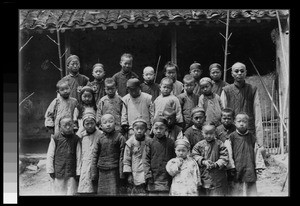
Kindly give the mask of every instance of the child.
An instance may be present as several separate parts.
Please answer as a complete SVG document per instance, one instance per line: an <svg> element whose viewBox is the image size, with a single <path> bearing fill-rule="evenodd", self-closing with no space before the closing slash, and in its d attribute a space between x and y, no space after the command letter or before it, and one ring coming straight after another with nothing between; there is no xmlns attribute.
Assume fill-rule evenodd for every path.
<svg viewBox="0 0 300 206"><path fill-rule="evenodd" d="M246 67L243 63L237 62L231 68L231 74L234 79L234 83L224 87L220 98L222 102L224 107L228 107L234 110L235 114L242 112L246 112L249 117L249 126L248 130L253 133L256 137L258 146L258 152L260 155L264 151L263 144L263 138L262 117L261 112L260 99L258 94L257 87L249 84L245 82L247 72ZM264 164L261 166L264 167Z"/></svg>
<svg viewBox="0 0 300 206"><path fill-rule="evenodd" d="M170 192L170 196L198 196L198 187L201 186L200 171L197 163L194 159L189 156L190 146L189 142L184 139L179 139L175 141L175 148L176 158L169 160L166 166L167 172L173 177Z"/></svg>
<svg viewBox="0 0 300 206"><path fill-rule="evenodd" d="M141 195L146 194L145 176L144 172L143 159L142 159L144 151L145 144L146 144L152 139L146 135L147 127L147 122L143 119L136 119L132 124L134 135L127 140L125 146L123 164L123 171L126 177L127 174L127 181L133 188L129 191L131 195Z"/></svg>
<svg viewBox="0 0 300 206"><path fill-rule="evenodd" d="M213 83L212 92L218 94L220 96L223 89L223 87L229 84L221 79L222 73L222 69L221 65L217 63L214 63L209 66L210 76L213 81L212 81Z"/></svg>
<svg viewBox="0 0 300 206"><path fill-rule="evenodd" d="M176 124L176 112L172 109L168 107L163 111L163 115L162 116L166 119L168 124L167 127L167 131L166 136L174 141L176 141L178 139L183 138L182 127L181 127Z"/></svg>
<svg viewBox="0 0 300 206"><path fill-rule="evenodd" d="M146 93L142 92L141 93L140 81L136 78L135 78L127 80L127 86L129 93L122 98L122 100L124 104L122 109L121 126L122 128L126 127L125 131L130 126L130 130L128 135L131 136L133 133L131 126L133 121L138 118L142 118L143 119L147 122L148 133L148 135L151 128L151 124L153 117L153 108L152 99L151 101L152 96Z"/></svg>
<svg viewBox="0 0 300 206"><path fill-rule="evenodd" d="M115 195L119 194L118 188L120 187L120 180L124 179L123 168L123 157L124 153L125 139L119 132L115 131L115 122L114 117L110 114L104 114L101 119L101 127L103 132L97 140L94 147L92 152L92 156L91 177L94 182L98 183L98 187L97 194L102 195Z"/></svg>
<svg viewBox="0 0 300 206"><path fill-rule="evenodd" d="M177 97L172 94L171 93L171 92L173 88L173 81L171 78L167 77L166 77L161 80L160 87L161 94L158 96L154 102L154 118L159 117L157 116L162 116L162 111L163 113L164 109L168 107L173 109L176 113L176 122L179 124L183 124L183 118L180 103Z"/></svg>
<svg viewBox="0 0 300 206"><path fill-rule="evenodd" d="M202 108L203 108L206 113L206 121L211 121L217 126L221 124L221 110L223 109L223 105L220 99L219 95L216 94L212 92L212 88L213 84L211 79L207 77L205 77L200 80L200 86L202 93L200 97L199 98L199 102L198 106Z"/></svg>
<svg viewBox="0 0 300 206"><path fill-rule="evenodd" d="M117 94L116 93L116 85L115 81L111 78L106 78L104 82L106 95L100 99L99 103L97 105L96 121L98 126L102 125L101 124L101 119L104 114L110 114L114 116L115 122L115 130L117 131L121 131L121 115L123 103L121 97Z"/></svg>
<svg viewBox="0 0 300 206"><path fill-rule="evenodd" d="M77 190L77 182L79 178L80 172L80 160L81 148L78 136L74 134L73 127L73 121L71 116L62 116L59 120L59 131L51 137L47 153L47 161L46 168L47 172L50 176L52 178L52 182L54 195L74 195Z"/></svg>
<svg viewBox="0 0 300 206"><path fill-rule="evenodd" d="M227 191L227 183L226 170L226 166L228 162L228 154L227 149L224 145L222 141L216 139L215 127L212 122L206 122L202 128L202 132L204 139L197 143L192 150L193 157L197 162L200 168L201 175L201 179L204 181L202 185L204 189L205 194L209 196L222 196L226 195Z"/></svg>
<svg viewBox="0 0 300 206"><path fill-rule="evenodd" d="M73 114L78 104L78 102L75 98L71 97L70 96L70 87L67 80L59 80L57 84L56 84L58 96L51 102L46 111L45 116L45 126L49 129L52 134L58 132L59 130L59 119L63 116L70 115L73 119Z"/></svg>
<svg viewBox="0 0 300 206"><path fill-rule="evenodd" d="M160 89L159 84L158 84L154 82L155 76L154 69L152 67L148 66L144 68L143 73L144 83L141 84L141 91L149 94L152 95L152 103L158 97L160 93Z"/></svg>
<svg viewBox="0 0 300 206"><path fill-rule="evenodd" d="M190 149L192 150L195 145L200 141L204 139L203 135L202 134L202 126L205 121L205 111L201 108L197 106L198 107L196 107L192 109L191 114L193 125L187 129L184 133L184 137L189 141L190 145Z"/></svg>
<svg viewBox="0 0 300 206"><path fill-rule="evenodd" d="M230 139L233 152L233 159L235 166L236 171L233 195L239 196L243 196L243 187L245 183L245 191L247 196L257 196L257 189L256 185L257 175L255 169L256 169L255 158L255 144L256 140L254 135L248 130L249 120L249 116L245 113L240 113L236 115L235 120L236 131L235 131L229 135L229 139Z"/></svg>
<svg viewBox="0 0 300 206"><path fill-rule="evenodd" d="M171 138L167 138L165 134L167 130L167 120L162 117L154 118L153 125L152 129L154 134L154 138L145 145L144 169L145 173L146 187L147 191L150 196L154 196L158 195L163 196L168 196L172 179L166 170L166 165L168 161L176 156L174 150L174 142Z"/></svg>
<svg viewBox="0 0 300 206"><path fill-rule="evenodd" d="M195 80L193 76L188 74L189 75L185 75L183 80L185 92L177 96L181 105L182 109L183 118L184 122L184 130L185 130L193 124L192 122L191 113L192 108L193 108L198 105L199 96L193 93L195 86Z"/></svg>
<svg viewBox="0 0 300 206"><path fill-rule="evenodd" d="M117 89L117 93L122 97L126 95L128 93L126 85L129 78L139 78L137 74L131 71L133 62L133 57L131 54L125 53L121 56L120 64L121 66L121 71L113 75L113 77L112 77L116 83Z"/></svg>
<svg viewBox="0 0 300 206"><path fill-rule="evenodd" d="M76 134L79 135L82 130L84 130L82 120L83 115L87 110L91 110L91 111L96 113L96 109L97 110L95 101L94 92L92 88L88 86L84 86L79 92L80 94L80 98L79 103L77 107L74 112L74 119L76 120L75 123L78 128L78 130Z"/></svg>
<svg viewBox="0 0 300 206"><path fill-rule="evenodd" d="M61 79L68 80L70 85L71 89L70 97L76 98L78 102L79 100L79 95L78 90L87 85L89 78L86 76L79 73L80 64L79 57L75 55L72 55L68 57L66 61L66 65L69 72L69 74Z"/></svg>
<svg viewBox="0 0 300 206"><path fill-rule="evenodd" d="M203 72L203 70L200 63L194 62L194 63L190 65L190 74L193 75L194 79L195 79L195 83L196 85L193 92L195 92L193 93L200 96L202 94L200 88L199 82L201 78L201 76Z"/></svg>
<svg viewBox="0 0 300 206"><path fill-rule="evenodd" d="M176 64L169 61L165 64L164 69L165 76L171 78L173 81L173 88L172 93L174 96L178 96L179 94L183 92L183 84L179 81L177 79L177 74L179 70L177 65Z"/></svg>
<svg viewBox="0 0 300 206"><path fill-rule="evenodd" d="M97 105L101 98L105 95L104 86L104 80L105 72L103 64L99 63L96 63L93 67L92 76L93 74L94 80L95 81L89 82L88 82L87 86L89 86L93 89L95 97L96 105Z"/></svg>
<svg viewBox="0 0 300 206"><path fill-rule="evenodd" d="M97 185L92 182L91 175L92 152L92 150L97 140L101 135L101 131L96 127L96 122L95 113L93 112L86 112L83 117L82 119L83 121L83 125L84 129L79 135L82 147L80 171L80 176L78 188L78 193L83 194L96 194L97 190Z"/></svg>

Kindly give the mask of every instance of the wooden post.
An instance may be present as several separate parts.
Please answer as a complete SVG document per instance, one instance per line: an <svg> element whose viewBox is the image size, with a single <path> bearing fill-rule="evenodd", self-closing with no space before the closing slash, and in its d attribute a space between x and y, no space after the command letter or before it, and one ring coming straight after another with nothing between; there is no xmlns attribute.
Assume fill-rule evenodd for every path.
<svg viewBox="0 0 300 206"><path fill-rule="evenodd" d="M66 63L67 58L69 57L71 53L70 42L70 38L69 31L67 31L64 33L65 45L65 50L66 52L64 56L65 62L65 76L68 75L68 71Z"/></svg>
<svg viewBox="0 0 300 206"><path fill-rule="evenodd" d="M59 58L60 68L61 78L63 78L64 77L62 63L62 58L60 44L61 46L60 42L60 38L59 29L55 30L57 31L57 38L58 52Z"/></svg>
<svg viewBox="0 0 300 206"><path fill-rule="evenodd" d="M171 35L171 61L176 64L177 64L177 33L176 28L173 28L171 32L172 32Z"/></svg>
<svg viewBox="0 0 300 206"><path fill-rule="evenodd" d="M227 82L226 81L227 65L227 61L228 49L228 39L229 41L228 37L229 23L229 9L227 12L226 30L225 43L224 59L224 72L223 81Z"/></svg>

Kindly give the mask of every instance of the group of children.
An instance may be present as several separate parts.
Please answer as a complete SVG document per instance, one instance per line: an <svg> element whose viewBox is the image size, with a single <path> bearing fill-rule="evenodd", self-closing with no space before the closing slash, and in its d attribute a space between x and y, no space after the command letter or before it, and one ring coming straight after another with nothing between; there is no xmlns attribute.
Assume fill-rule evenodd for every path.
<svg viewBox="0 0 300 206"><path fill-rule="evenodd" d="M105 78L104 66L100 63L94 64L92 74L95 80L90 82L88 77L79 73L80 63L78 55L71 55L67 60L67 68L70 73L56 84L58 96L50 103L45 115L45 125L51 133L51 139L47 154L47 172L51 178L53 195L143 195L208 196L243 195L243 185L246 184L246 195L256 195L257 159L258 148L262 149L262 144L258 140L255 128L257 116L257 111L253 108L257 103L257 96L256 87L245 83L246 69L245 64L237 63L232 66L232 75L235 79L235 84L229 85L221 79L222 69L219 64L212 64L209 68L211 78L207 77L201 78L202 70L200 63L193 63L190 67L190 74L185 75L182 83L177 80L178 66L171 62L167 62L164 68L165 77L161 80L160 84L154 83L155 73L153 68L149 66L144 68L143 73L144 83L140 82L138 75L131 71L133 63L133 58L131 54L126 53L121 56L121 71L117 73L111 78ZM238 105L244 96L244 105ZM242 89L242 94L236 94L238 89Z"/></svg>

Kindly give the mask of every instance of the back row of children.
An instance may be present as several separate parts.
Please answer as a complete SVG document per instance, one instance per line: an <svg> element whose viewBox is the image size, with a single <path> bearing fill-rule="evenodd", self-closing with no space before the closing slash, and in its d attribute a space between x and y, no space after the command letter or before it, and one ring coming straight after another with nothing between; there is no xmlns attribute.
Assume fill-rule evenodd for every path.
<svg viewBox="0 0 300 206"><path fill-rule="evenodd" d="M162 79L160 85L154 83L155 74L153 67L146 67L143 72L144 83L141 84L135 73L131 71L133 58L131 54L122 54L120 64L122 69L111 78L104 79L105 73L103 64L94 64L92 75L95 79L91 83L87 77L79 73L80 62L76 55L70 56L67 60L67 64L70 74L65 77L57 83L58 97L53 100L46 111L45 119L45 126L54 131L51 140L48 151L48 172L53 179L56 193L79 194L96 193L104 195L123 194L145 194L164 195L168 194L181 195L203 194L212 195L227 195L231 184L224 183L224 177L218 184L219 172L210 173L213 169L224 170L227 182L239 176L238 182L249 182L248 177L244 172L249 165L244 162L237 164L243 156L234 153L234 142L228 143L230 133L239 132L233 126L234 113L238 111L233 105L234 101L231 93L236 94L234 89L221 90L228 84L221 80L221 65L213 64L209 67L212 80L207 77L201 78L202 71L200 63L193 63L190 67L190 73L183 78L183 84L177 80L178 65L168 62L164 68L166 77ZM259 114L254 107L258 105L256 88L245 83L246 69L245 65L237 62L232 68L232 75L235 79L235 86L239 89L246 86L251 93L244 106L246 110L245 114L240 114L244 122L249 123L249 132L257 142L252 126L255 115ZM199 177L192 177L197 193L183 190L177 181L183 170L174 171L166 166L174 160L180 158L179 169L183 164L183 160L188 156L197 163L193 168ZM253 162L257 168L256 157L250 151L246 163L250 162L250 170L256 178ZM213 141L220 142L207 151L205 144ZM250 143L242 137L242 143L242 147L247 147ZM249 181L254 184L252 191L256 191L255 178ZM222 192L206 192L222 187ZM182 152L183 148L187 148L188 152L185 156ZM218 162L222 153L226 156ZM197 145L202 141L207 141L201 146ZM171 187L172 177L175 185ZM242 171L236 172L237 166ZM211 152L216 149L224 151ZM190 191L189 185L194 184L189 184L185 186ZM210 177L213 173L217 177ZM191 160L188 165L193 165ZM78 189L75 185L79 182Z"/></svg>

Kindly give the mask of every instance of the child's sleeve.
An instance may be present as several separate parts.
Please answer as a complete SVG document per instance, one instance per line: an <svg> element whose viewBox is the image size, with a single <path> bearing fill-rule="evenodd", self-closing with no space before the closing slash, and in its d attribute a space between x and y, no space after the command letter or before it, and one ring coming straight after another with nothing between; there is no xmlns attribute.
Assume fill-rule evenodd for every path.
<svg viewBox="0 0 300 206"><path fill-rule="evenodd" d="M220 169L221 168L226 167L228 163L229 160L228 153L226 146L224 144L221 140L217 141L220 142L219 149L219 158L216 162Z"/></svg>
<svg viewBox="0 0 300 206"><path fill-rule="evenodd" d="M199 142L193 147L191 155L193 159L197 162L199 166L202 166L202 161L204 158L201 154L200 148L201 150L201 144L199 144Z"/></svg>
<svg viewBox="0 0 300 206"><path fill-rule="evenodd" d="M204 106L203 95L200 95L198 102L198 106L203 109L204 109Z"/></svg>
<svg viewBox="0 0 300 206"><path fill-rule="evenodd" d="M124 100L124 97L122 100L123 104L121 112L121 125L128 125L128 109L126 104Z"/></svg>
<svg viewBox="0 0 300 206"><path fill-rule="evenodd" d="M124 164L123 168L123 172L126 173L131 173L132 171L132 167L131 169L132 163L131 165L132 159L132 155L130 147L128 144L128 142L126 142L124 151L123 166Z"/></svg>
<svg viewBox="0 0 300 206"><path fill-rule="evenodd" d="M177 97L175 99L176 113L176 117L177 123L181 123L183 122L182 109L179 101Z"/></svg>
<svg viewBox="0 0 300 206"><path fill-rule="evenodd" d="M150 142L146 142L144 149L143 156L143 163L144 167L145 179L146 180L150 178L152 178L152 174L150 166L151 162L151 152L150 145L152 141L148 141Z"/></svg>
<svg viewBox="0 0 300 206"><path fill-rule="evenodd" d="M169 160L166 166L166 169L170 176L171 174L172 178L174 176L180 172L180 168L178 166L178 162L176 160L178 159L174 158L170 160Z"/></svg>
<svg viewBox="0 0 300 206"><path fill-rule="evenodd" d="M197 163L194 159L191 160L194 162L193 167L193 173L195 174L192 174L196 177L197 183L197 185L198 187L202 185L200 172L199 167Z"/></svg>
<svg viewBox="0 0 300 206"><path fill-rule="evenodd" d="M227 106L227 100L226 95L224 89L221 93L220 99L224 108L228 107Z"/></svg>
<svg viewBox="0 0 300 206"><path fill-rule="evenodd" d="M119 168L120 178L123 179L124 177L123 169L123 165L124 149L126 140L124 136L120 135L120 151Z"/></svg>
<svg viewBox="0 0 300 206"><path fill-rule="evenodd" d="M149 111L150 119L150 123L152 123L154 118L154 105L151 99L152 97L151 95L149 106ZM151 127L151 124L149 129L151 129L152 125Z"/></svg>
<svg viewBox="0 0 300 206"><path fill-rule="evenodd" d="M92 155L91 172L91 179L93 180L97 180L98 176L98 171L97 167L98 159L100 153L101 147L100 138L97 138L96 144L94 146L92 151Z"/></svg>
<svg viewBox="0 0 300 206"><path fill-rule="evenodd" d="M45 115L45 127L55 127L55 111L56 103L57 99L55 98L50 104L47 109Z"/></svg>
<svg viewBox="0 0 300 206"><path fill-rule="evenodd" d="M56 145L55 147L55 142L53 138L53 136L51 136L51 139L48 147L47 156L46 170L48 174L53 173L54 173L54 165L55 151Z"/></svg>
<svg viewBox="0 0 300 206"><path fill-rule="evenodd" d="M225 140L224 144L227 149L228 153L228 160L229 160L227 165L226 167L227 169L231 169L235 168L235 164L234 163L232 149L231 141L229 138Z"/></svg>
<svg viewBox="0 0 300 206"><path fill-rule="evenodd" d="M81 174L82 158L82 150L81 141L78 137L78 140L76 150L76 175L80 175Z"/></svg>
<svg viewBox="0 0 300 206"><path fill-rule="evenodd" d="M96 121L97 125L100 125L101 121L103 106L104 102L101 100L103 99L101 99L98 104L97 106L96 117Z"/></svg>

